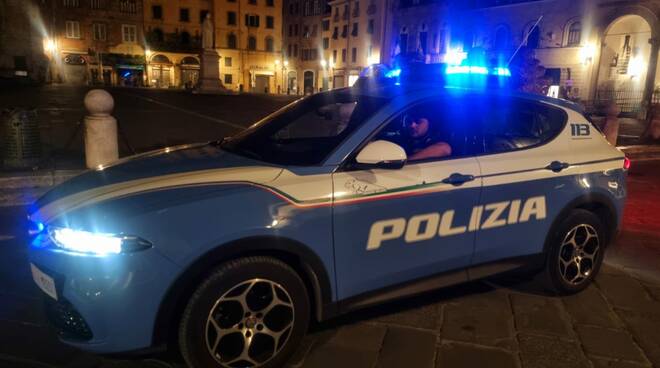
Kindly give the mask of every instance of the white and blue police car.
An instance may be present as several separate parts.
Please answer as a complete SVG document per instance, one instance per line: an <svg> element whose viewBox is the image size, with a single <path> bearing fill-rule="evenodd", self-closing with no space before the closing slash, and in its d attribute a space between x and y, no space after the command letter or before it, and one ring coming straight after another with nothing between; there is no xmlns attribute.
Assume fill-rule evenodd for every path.
<svg viewBox="0 0 660 368"><path fill-rule="evenodd" d="M540 271L546 286L562 294L583 290L597 275L607 246L621 224L628 161L621 152L609 144L575 104L560 100L516 93L493 87L509 74L504 68L447 67L435 83L406 80L406 70L374 71L353 87L315 94L292 103L231 138L218 142L176 147L134 156L82 174L50 191L36 202L29 213L35 232L28 252L35 282L46 294L48 314L64 342L95 353L137 352L176 343L190 367L274 367L282 365L300 342L311 320L323 320L362 307L523 267Z"/></svg>

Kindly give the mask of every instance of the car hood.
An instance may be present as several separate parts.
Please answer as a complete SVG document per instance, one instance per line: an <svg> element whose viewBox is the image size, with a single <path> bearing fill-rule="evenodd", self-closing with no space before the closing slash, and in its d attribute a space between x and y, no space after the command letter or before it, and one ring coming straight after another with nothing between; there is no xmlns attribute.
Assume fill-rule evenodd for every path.
<svg viewBox="0 0 660 368"><path fill-rule="evenodd" d="M129 157L95 170L90 170L63 183L49 191L37 201L31 211L31 217L38 217L40 221L45 222L61 213L90 204L142 192L167 188L223 182L249 182L262 184L274 180L281 172L283 168L233 154L223 150L212 144L197 144L173 147Z"/></svg>

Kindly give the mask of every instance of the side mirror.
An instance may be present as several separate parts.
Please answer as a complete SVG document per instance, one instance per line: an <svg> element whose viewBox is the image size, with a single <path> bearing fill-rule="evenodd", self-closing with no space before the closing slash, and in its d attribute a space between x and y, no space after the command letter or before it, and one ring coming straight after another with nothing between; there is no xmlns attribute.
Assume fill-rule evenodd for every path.
<svg viewBox="0 0 660 368"><path fill-rule="evenodd" d="M375 168L394 169L399 169L403 167L407 159L407 156L404 149L400 146L391 142L383 140L378 140L367 144L359 153L356 158L356 163L355 167L361 169L371 169Z"/></svg>

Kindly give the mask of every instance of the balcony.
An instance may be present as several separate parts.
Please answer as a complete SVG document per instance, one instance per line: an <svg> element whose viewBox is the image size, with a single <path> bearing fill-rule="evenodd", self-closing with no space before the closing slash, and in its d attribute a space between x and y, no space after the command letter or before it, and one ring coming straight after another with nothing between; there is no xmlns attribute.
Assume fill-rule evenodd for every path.
<svg viewBox="0 0 660 368"><path fill-rule="evenodd" d="M137 14L138 7L136 1L134 0L121 0L119 3L119 9L121 13L132 14Z"/></svg>
<svg viewBox="0 0 660 368"><path fill-rule="evenodd" d="M158 29L157 29L145 34L148 46L153 50L171 52L197 53L201 51L201 37L197 36L198 37L192 36L187 32L175 33L164 33Z"/></svg>

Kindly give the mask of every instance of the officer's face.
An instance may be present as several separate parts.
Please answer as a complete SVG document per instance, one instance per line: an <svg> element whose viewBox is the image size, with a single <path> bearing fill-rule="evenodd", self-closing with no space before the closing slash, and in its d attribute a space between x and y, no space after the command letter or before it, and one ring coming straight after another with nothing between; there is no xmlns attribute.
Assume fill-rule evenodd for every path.
<svg viewBox="0 0 660 368"><path fill-rule="evenodd" d="M429 121L425 118L418 118L413 120L409 126L409 133L411 137L416 138L422 137L426 135L428 131L429 127Z"/></svg>

